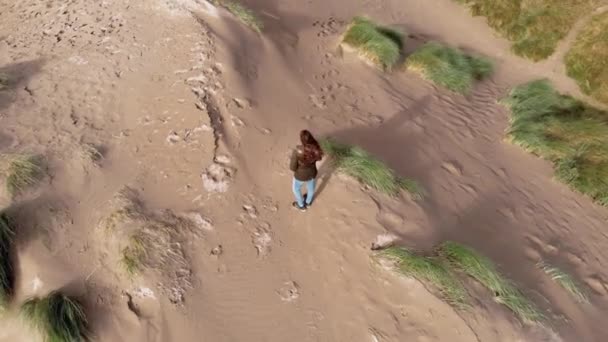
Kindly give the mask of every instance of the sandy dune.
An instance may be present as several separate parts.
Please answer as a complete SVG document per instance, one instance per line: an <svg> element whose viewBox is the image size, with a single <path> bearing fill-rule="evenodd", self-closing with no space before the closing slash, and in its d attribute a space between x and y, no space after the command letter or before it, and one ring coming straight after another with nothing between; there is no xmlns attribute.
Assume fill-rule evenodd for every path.
<svg viewBox="0 0 608 342"><path fill-rule="evenodd" d="M550 165L503 141L509 115L497 102L512 85L539 77L550 77L561 90L579 95L573 82L564 75L559 59L535 64L510 55L508 43L497 37L480 18L471 18L465 9L447 0L302 1L252 0L242 1L259 13L266 26L261 36L203 0L17 1L1 0L0 5L0 70L17 81L0 95L0 152L29 151L45 155L49 174L40 187L14 200L3 194L0 202L18 221L18 290L13 309L26 297L60 288L84 298L97 341L493 341L605 341L608 331L602 320L608 310L607 237L605 230L608 212L553 180ZM523 325L477 288L475 310L457 312L416 281L395 276L373 261L370 246L380 234L392 234L407 245L424 249L446 239L467 243L494 260L548 314L548 328ZM497 61L497 73L466 98L438 88L409 73L384 74L338 48L340 36L350 18L363 13L408 31L407 51L432 38L490 56ZM306 214L292 210L288 158L301 128L363 146L405 176L419 180L430 194L422 201L389 198L369 191L323 166L318 201ZM125 275L116 259L120 248L107 242L112 238L124 241L123 228L109 236L102 231L126 187L147 220L172 217L179 232L163 247L183 259L183 264L157 263L133 279ZM543 258L573 273L588 289L592 304L578 305L537 269L536 263ZM0 341L38 341L17 317L9 316L1 324ZM184 287L177 297L170 284L175 280ZM91 146L104 158L91 158Z"/></svg>

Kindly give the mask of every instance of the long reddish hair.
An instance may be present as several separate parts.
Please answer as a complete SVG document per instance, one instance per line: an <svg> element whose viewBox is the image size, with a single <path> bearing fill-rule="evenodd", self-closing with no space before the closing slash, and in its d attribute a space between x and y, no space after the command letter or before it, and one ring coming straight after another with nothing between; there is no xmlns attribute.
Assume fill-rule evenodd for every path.
<svg viewBox="0 0 608 342"><path fill-rule="evenodd" d="M323 158L323 152L319 143L314 137L310 131L306 130L302 130L300 133L300 138L302 146L302 153L298 155L298 160L305 165L312 164L319 161Z"/></svg>

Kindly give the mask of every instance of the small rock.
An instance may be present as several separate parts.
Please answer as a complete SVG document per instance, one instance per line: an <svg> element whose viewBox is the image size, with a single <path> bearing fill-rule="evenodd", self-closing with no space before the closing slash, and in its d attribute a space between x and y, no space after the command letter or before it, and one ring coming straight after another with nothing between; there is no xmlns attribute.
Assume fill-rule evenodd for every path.
<svg viewBox="0 0 608 342"><path fill-rule="evenodd" d="M377 236L375 241L372 243L371 248L373 250L378 250L383 249L389 247L395 243L398 239L399 238L395 235L390 233L385 233Z"/></svg>

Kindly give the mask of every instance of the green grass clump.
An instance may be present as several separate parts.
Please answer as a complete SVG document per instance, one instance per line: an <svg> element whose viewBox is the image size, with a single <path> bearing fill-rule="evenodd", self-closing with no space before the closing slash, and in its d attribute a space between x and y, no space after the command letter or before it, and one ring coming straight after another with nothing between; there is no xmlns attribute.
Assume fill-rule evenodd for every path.
<svg viewBox="0 0 608 342"><path fill-rule="evenodd" d="M476 80L481 80L489 76L493 70L493 64L486 58L468 55L457 49L440 44L436 42L429 42L408 57L405 64L406 68L419 72L424 77L437 84L445 87L452 91L463 93L467 93L471 88L473 84Z"/></svg>
<svg viewBox="0 0 608 342"><path fill-rule="evenodd" d="M599 2L598 0L535 0L531 1L515 0L455 0L467 5L474 16L485 16L489 25L513 42L512 48L515 53L535 61L547 58L554 52L559 41L565 37L579 19L592 10Z"/></svg>
<svg viewBox="0 0 608 342"><path fill-rule="evenodd" d="M85 312L81 304L76 300L58 292L52 292L48 296L41 298L33 298L26 301L22 306L21 311L24 318L35 328L40 330L44 335L46 342L83 342L87 340L89 334L87 326L88 324Z"/></svg>
<svg viewBox="0 0 608 342"><path fill-rule="evenodd" d="M243 23L248 26L255 31L259 33L263 30L264 26L263 22L257 15L254 11L248 8L242 4L236 1L228 0L211 0L214 5L224 7Z"/></svg>
<svg viewBox="0 0 608 342"><path fill-rule="evenodd" d="M535 322L542 319L542 315L534 305L508 280L501 275L491 261L470 248L454 242L445 242L439 246L438 253L445 258L455 267L478 281L487 288L494 293L496 301L506 306L516 314L521 320L529 322Z"/></svg>
<svg viewBox="0 0 608 342"><path fill-rule="evenodd" d="M399 271L404 275L411 276L438 289L442 295L450 304L460 308L465 308L467 305L467 294L465 288L454 273L449 270L441 260L435 257L425 256L416 254L403 247L391 247L382 251L380 255L395 261Z"/></svg>
<svg viewBox="0 0 608 342"><path fill-rule="evenodd" d="M13 293L14 277L14 271L11 260L11 253L14 234L14 229L10 219L5 213L0 213L0 311L4 310L8 304Z"/></svg>
<svg viewBox="0 0 608 342"><path fill-rule="evenodd" d="M595 16L591 21L578 36L574 44L566 56L565 60L568 76L572 77L578 84L584 93L587 94L601 102L608 104L608 12Z"/></svg>
<svg viewBox="0 0 608 342"><path fill-rule="evenodd" d="M321 141L321 145L324 152L331 157L337 170L357 179L361 183L381 192L388 194L395 197L402 189L408 191L414 198L419 199L424 196L424 191L420 185L416 182L398 177L391 168L381 161L373 157L366 151L359 147L339 143L331 139L325 139Z"/></svg>
<svg viewBox="0 0 608 342"><path fill-rule="evenodd" d="M3 73L0 73L0 91L5 89L9 86L10 80L10 79L8 75Z"/></svg>
<svg viewBox="0 0 608 342"><path fill-rule="evenodd" d="M511 140L528 151L553 162L557 178L580 192L589 196L601 205L608 205L608 113L589 106L569 96L563 95L555 91L547 80L539 80L515 87L503 101L512 111L511 126L507 132Z"/></svg>
<svg viewBox="0 0 608 342"><path fill-rule="evenodd" d="M403 33L397 30L390 28L381 26L364 17L355 17L346 32L343 38L343 43L358 50L360 54L374 63L380 66L386 70L390 70L401 58L403 46Z"/></svg>
<svg viewBox="0 0 608 342"><path fill-rule="evenodd" d="M129 240L129 244L121 250L121 263L126 272L130 275L133 276L137 274L142 270L145 256L146 256L146 246L141 237L134 235Z"/></svg>
<svg viewBox="0 0 608 342"><path fill-rule="evenodd" d="M538 267L546 273L549 277L572 295L578 302L583 303L588 303L588 299L575 280L569 274L554 266L548 264L544 262L539 262Z"/></svg>
<svg viewBox="0 0 608 342"><path fill-rule="evenodd" d="M13 196L31 186L35 185L41 178L43 174L43 170L41 166L41 161L40 157L34 155L20 154L9 154L0 156L0 169L6 178L6 187L8 192Z"/></svg>

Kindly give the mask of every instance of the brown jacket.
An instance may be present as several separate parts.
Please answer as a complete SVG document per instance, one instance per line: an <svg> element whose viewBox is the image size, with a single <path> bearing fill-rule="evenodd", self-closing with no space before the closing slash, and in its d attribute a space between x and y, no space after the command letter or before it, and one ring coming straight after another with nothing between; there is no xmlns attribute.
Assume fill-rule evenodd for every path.
<svg viewBox="0 0 608 342"><path fill-rule="evenodd" d="M290 164L290 169L294 172L294 176L296 180L303 181L308 181L316 178L318 171L317 172L316 162L308 165L302 164L299 160L298 156L302 154L303 150L301 146L298 146L293 152L291 157Z"/></svg>

